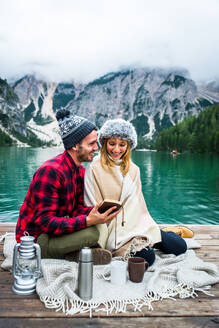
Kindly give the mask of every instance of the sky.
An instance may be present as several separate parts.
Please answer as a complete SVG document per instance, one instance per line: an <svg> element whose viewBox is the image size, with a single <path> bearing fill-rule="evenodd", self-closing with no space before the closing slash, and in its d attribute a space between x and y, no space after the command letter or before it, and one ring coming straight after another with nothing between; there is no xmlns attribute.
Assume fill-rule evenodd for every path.
<svg viewBox="0 0 219 328"><path fill-rule="evenodd" d="M35 74L52 81L73 81L88 82L107 73L127 68L141 67L182 68L189 70L191 79L208 81L219 78L219 0L0 0L0 77L8 80L19 78L26 74Z"/></svg>

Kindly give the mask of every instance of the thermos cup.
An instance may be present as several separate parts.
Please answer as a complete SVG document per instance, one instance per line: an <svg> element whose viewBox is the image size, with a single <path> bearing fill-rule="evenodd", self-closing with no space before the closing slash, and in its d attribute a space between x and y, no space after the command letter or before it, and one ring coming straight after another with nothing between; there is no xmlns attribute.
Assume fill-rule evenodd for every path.
<svg viewBox="0 0 219 328"><path fill-rule="evenodd" d="M90 300L92 298L93 292L93 259L92 252L91 248L87 247L85 247L81 249L79 256L79 261L78 282L78 294L80 298L86 301Z"/></svg>

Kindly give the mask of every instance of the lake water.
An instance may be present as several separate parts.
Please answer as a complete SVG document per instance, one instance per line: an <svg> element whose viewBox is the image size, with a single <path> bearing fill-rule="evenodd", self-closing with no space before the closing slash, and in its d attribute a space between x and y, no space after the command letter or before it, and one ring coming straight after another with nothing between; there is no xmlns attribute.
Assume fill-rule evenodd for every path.
<svg viewBox="0 0 219 328"><path fill-rule="evenodd" d="M210 154L180 154L175 158L171 154L159 152L135 151L132 154L133 161L140 167L143 193L150 213L157 223L170 223L176 224L180 223L189 224L219 224L219 156ZM0 147L0 222L16 222L18 217L19 209L25 197L29 185L33 175L37 168L46 160L62 152L63 148L18 148L14 147L6 148Z"/></svg>

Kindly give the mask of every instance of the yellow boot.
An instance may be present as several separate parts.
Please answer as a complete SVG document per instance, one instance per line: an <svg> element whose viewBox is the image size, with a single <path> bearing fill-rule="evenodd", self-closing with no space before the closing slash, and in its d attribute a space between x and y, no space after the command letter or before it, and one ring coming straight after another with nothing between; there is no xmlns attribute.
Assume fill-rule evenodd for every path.
<svg viewBox="0 0 219 328"><path fill-rule="evenodd" d="M194 236L194 232L190 229L186 227L182 226L173 227L169 226L171 227L165 227L160 230L167 231L171 231L179 235L183 238L192 238Z"/></svg>

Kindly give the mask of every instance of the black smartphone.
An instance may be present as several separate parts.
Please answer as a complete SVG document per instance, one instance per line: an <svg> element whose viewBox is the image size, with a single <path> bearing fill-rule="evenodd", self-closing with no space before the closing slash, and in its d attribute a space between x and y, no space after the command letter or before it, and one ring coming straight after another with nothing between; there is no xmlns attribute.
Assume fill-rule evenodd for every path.
<svg viewBox="0 0 219 328"><path fill-rule="evenodd" d="M121 207L122 206L120 202L115 201L111 200L104 200L103 204L99 207L98 211L100 212L98 213L103 213L109 209L110 208L116 206L116 208L109 214L111 214L119 210Z"/></svg>

